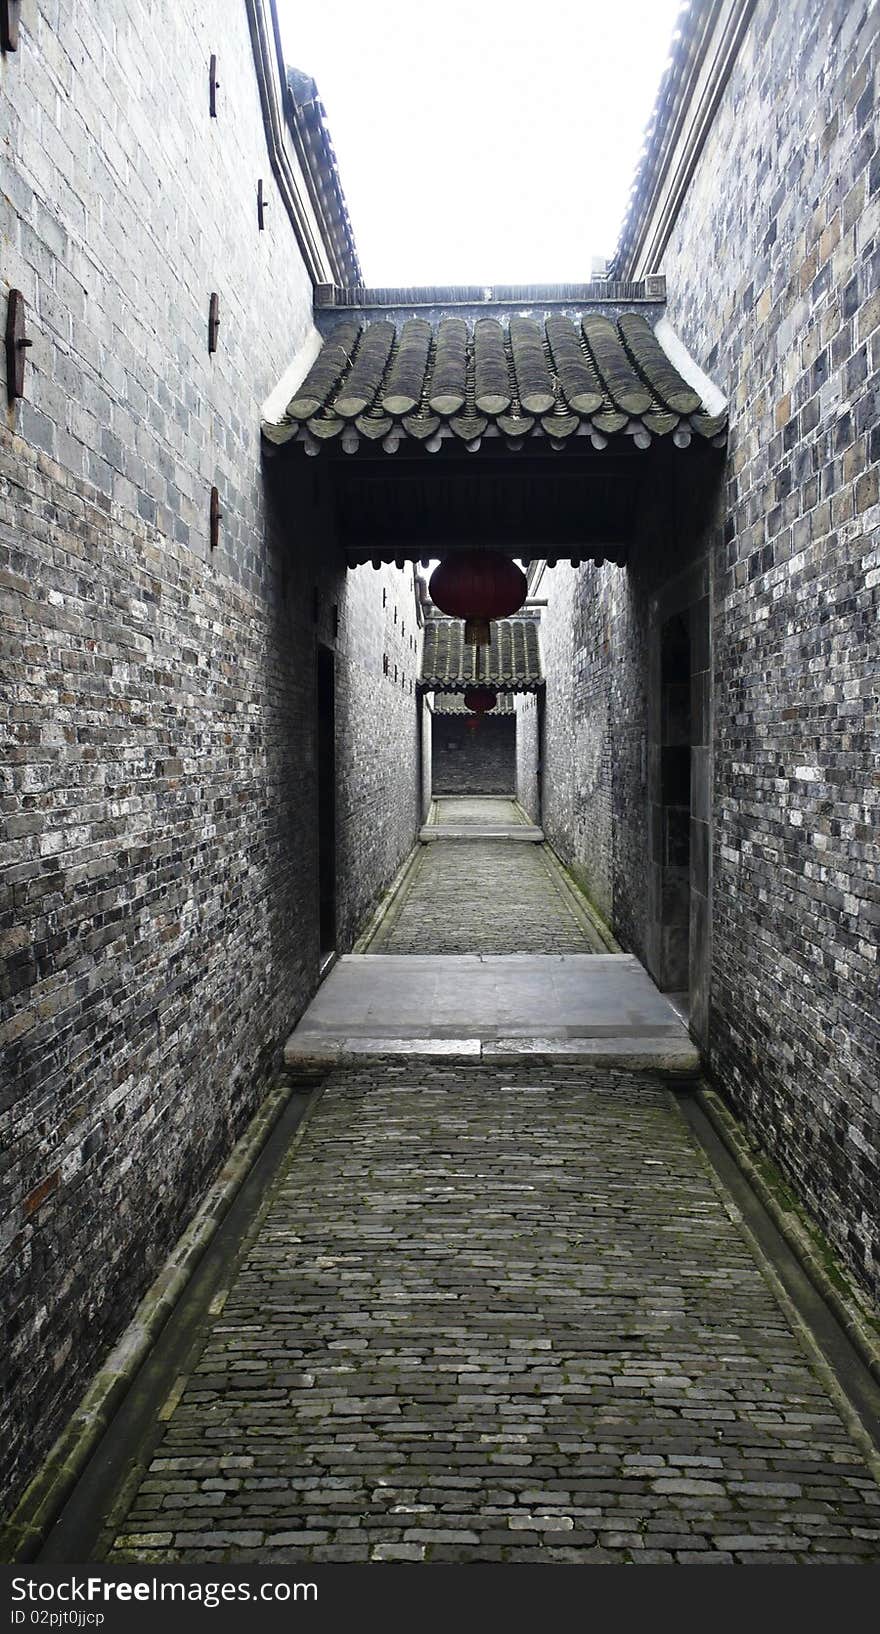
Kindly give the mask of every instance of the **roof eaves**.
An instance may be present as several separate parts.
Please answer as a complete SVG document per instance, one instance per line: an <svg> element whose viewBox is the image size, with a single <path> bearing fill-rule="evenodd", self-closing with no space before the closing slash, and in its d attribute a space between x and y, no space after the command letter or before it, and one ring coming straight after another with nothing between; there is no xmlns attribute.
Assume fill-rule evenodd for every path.
<svg viewBox="0 0 880 1634"><path fill-rule="evenodd" d="M283 53L276 0L245 0L269 161L280 199L288 216L313 288L331 278L343 284L360 282L361 273L351 228L321 108L321 133L315 132L310 150L291 112L291 95Z"/></svg>
<svg viewBox="0 0 880 1634"><path fill-rule="evenodd" d="M684 0L673 34L671 52L648 123L618 242L608 270L613 279L628 279L656 272L684 198L728 77L750 21L756 0Z"/></svg>
<svg viewBox="0 0 880 1634"><path fill-rule="evenodd" d="M286 112L295 147L303 169L313 209L318 219L333 265L334 274L342 287L361 284L362 274L353 232L323 103L320 98L314 78L288 66Z"/></svg>
<svg viewBox="0 0 880 1634"><path fill-rule="evenodd" d="M681 374L661 345L663 303L653 303L654 311L624 302L570 310L567 303L549 310L535 302L530 313L486 307L414 311L388 308L367 318L362 308L349 306L316 314L324 345L279 414L280 396L272 395L273 412L262 428L269 444L297 441L310 457L335 443L345 456L356 453L362 446L393 455L403 440L433 454L453 439L472 453L500 438L512 452L545 440L556 453L576 438L588 438L592 450L604 451L610 437L630 439L634 449L643 450L667 435L678 449L690 446L693 433L719 447L726 434L726 415L708 413L697 386ZM691 362L675 337L679 354L690 370Z"/></svg>
<svg viewBox="0 0 880 1634"><path fill-rule="evenodd" d="M419 685L420 690L441 693L455 693L472 684L483 684L504 692L536 691L544 685L537 623L532 619L509 618L490 621L491 636L488 648L475 648L464 641L464 626L459 619L434 617L428 620L425 629Z"/></svg>

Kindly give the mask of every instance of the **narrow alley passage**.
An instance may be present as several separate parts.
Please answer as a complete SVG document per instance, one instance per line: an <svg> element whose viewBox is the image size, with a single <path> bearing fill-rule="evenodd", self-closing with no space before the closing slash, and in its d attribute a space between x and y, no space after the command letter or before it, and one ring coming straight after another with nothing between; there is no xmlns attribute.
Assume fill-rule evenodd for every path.
<svg viewBox="0 0 880 1634"><path fill-rule="evenodd" d="M511 1066L424 1059L415 1054L330 1069L300 1140L289 1150L220 1297L211 1302L198 1364L177 1382L105 1531L102 1552L113 1561L236 1562L857 1563L877 1558L880 1502L867 1443L692 1133L669 1086L656 1075L540 1059ZM536 844L476 841L425 844L398 912L392 903L386 948L436 951L571 946L590 951Z"/></svg>

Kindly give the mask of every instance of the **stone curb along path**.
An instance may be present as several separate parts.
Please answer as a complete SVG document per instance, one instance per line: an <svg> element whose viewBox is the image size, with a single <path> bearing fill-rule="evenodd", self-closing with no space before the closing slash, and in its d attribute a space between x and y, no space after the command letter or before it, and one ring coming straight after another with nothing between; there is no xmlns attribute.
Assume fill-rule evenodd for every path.
<svg viewBox="0 0 880 1634"><path fill-rule="evenodd" d="M880 1497L869 1447L666 1089L652 1076L541 1064L540 1070L423 1065L411 1059L333 1071L304 1142L280 1174L194 1371L171 1403L164 1434L107 1557L119 1562L481 1561L563 1563L866 1563L880 1558Z"/></svg>
<svg viewBox="0 0 880 1634"><path fill-rule="evenodd" d="M755 1163L746 1130L739 1125L718 1094L699 1082L694 1086L699 1103L750 1185L775 1223L816 1288L834 1314L875 1381L880 1385L880 1323L872 1319L863 1302L833 1258L830 1246L822 1244L826 1261L834 1266L836 1280L830 1275L822 1256L817 1232L808 1230L794 1206L785 1208Z"/></svg>

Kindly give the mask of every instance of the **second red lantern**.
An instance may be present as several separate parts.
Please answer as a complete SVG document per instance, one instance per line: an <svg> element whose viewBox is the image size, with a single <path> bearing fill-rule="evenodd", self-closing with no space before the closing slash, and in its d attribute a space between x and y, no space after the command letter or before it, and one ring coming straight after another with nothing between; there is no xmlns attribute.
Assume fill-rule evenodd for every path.
<svg viewBox="0 0 880 1634"><path fill-rule="evenodd" d="M497 693L493 688L476 686L467 687L464 693L464 702L467 709L478 715L491 711L497 705Z"/></svg>
<svg viewBox="0 0 880 1634"><path fill-rule="evenodd" d="M456 553L442 560L431 576L429 587L432 600L443 613L465 620L465 642L469 645L488 645L490 638L489 625L491 620L508 617L522 607L527 595L526 575L510 558L492 550L470 550Z"/></svg>

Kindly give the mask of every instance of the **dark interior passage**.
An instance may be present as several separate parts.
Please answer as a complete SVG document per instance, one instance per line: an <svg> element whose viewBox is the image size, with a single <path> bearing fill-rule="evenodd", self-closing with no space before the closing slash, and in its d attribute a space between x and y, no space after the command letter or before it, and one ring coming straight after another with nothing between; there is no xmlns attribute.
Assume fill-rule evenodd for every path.
<svg viewBox="0 0 880 1634"><path fill-rule="evenodd" d="M317 833L318 855L320 952L322 959L336 948L336 864L335 797L336 761L335 742L335 689L334 656L330 649L319 645L317 651L317 757L318 791Z"/></svg>
<svg viewBox="0 0 880 1634"><path fill-rule="evenodd" d="M661 986L668 990L688 990L689 980L691 724L691 648L689 616L686 611L667 619L661 630L661 716L659 842L661 933Z"/></svg>

